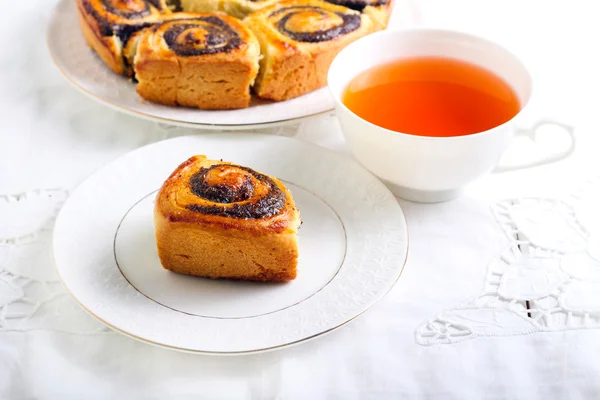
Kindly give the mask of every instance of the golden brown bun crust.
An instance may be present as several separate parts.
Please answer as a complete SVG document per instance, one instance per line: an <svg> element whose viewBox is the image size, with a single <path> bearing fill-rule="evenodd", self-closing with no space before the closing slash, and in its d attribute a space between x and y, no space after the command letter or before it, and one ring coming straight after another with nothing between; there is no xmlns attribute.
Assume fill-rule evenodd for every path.
<svg viewBox="0 0 600 400"><path fill-rule="evenodd" d="M154 214L156 237L159 257L164 268L180 273L213 278L241 279L264 281L285 281L295 278L298 253L297 232L300 222L300 217L290 193L280 181L247 168L220 161L208 160L203 156L194 156L179 166L165 182L157 195Z"/></svg>
<svg viewBox="0 0 600 400"><path fill-rule="evenodd" d="M328 0L333 3L347 5L351 8L363 7L362 14L344 7L315 0L184 0L178 2L167 0L76 0L78 17L83 35L87 43L110 69L119 74L133 76L135 67L139 84L136 91L145 99L162 104L196 107L203 109L234 109L247 107L250 102L249 87L253 85L255 93L260 97L277 101L293 98L325 86L328 68L336 54L349 43L373 31L386 29L393 2L384 0ZM164 40L165 27L177 20L197 19L204 15L222 19L241 38L242 44L239 49L194 57L173 52ZM240 18L252 13L245 21L248 30L236 20L222 14L181 12L171 13L170 7L179 2L185 11L222 11ZM324 39L318 36L333 31L339 33ZM202 42L201 33L193 39ZM354 18L350 25L344 18ZM258 62L263 52L259 72ZM291 7L296 9L289 12L284 10ZM354 29L344 29L352 24ZM212 38L223 36L221 32ZM258 36L259 43L252 31Z"/></svg>
<svg viewBox="0 0 600 400"><path fill-rule="evenodd" d="M162 16L171 13L163 0L76 0L79 20L82 32L88 44L99 56L110 69L119 74L130 75L131 71L124 62L123 55L123 50L127 43L130 36L137 30L161 21Z"/></svg>
<svg viewBox="0 0 600 400"><path fill-rule="evenodd" d="M260 47L256 38L239 20L226 15L206 13L177 13L177 18L163 23L145 31L139 40L134 61L134 68L138 84L137 90L140 95L148 100L169 105L178 105L210 109L231 109L247 107L250 101L250 88L258 72L258 61L260 54ZM193 42L189 42L191 37L195 38Z"/></svg>
<svg viewBox="0 0 600 400"><path fill-rule="evenodd" d="M364 14L368 16L373 21L375 30L377 31L386 29L391 15L393 5L393 1L389 1L387 4L378 6L367 6L363 11Z"/></svg>
<svg viewBox="0 0 600 400"><path fill-rule="evenodd" d="M105 38L101 36L96 21L84 12L80 6L81 0L78 0L78 5L77 9L78 17L82 33L89 47L94 50L105 64L114 72L118 74L123 74L124 70L123 64L119 56L119 50L112 39Z"/></svg>
<svg viewBox="0 0 600 400"><path fill-rule="evenodd" d="M372 20L376 31L386 29L393 6L393 0L324 0L326 1L335 4L347 7L354 10L362 12Z"/></svg>
<svg viewBox="0 0 600 400"><path fill-rule="evenodd" d="M333 59L341 49L350 43L374 31L373 23L368 17L356 11L340 6L316 0L285 0L260 10L247 17L244 22L256 35L260 41L263 58L260 64L261 68L253 90L260 97L278 101L293 98L325 86L327 81L327 72Z"/></svg>
<svg viewBox="0 0 600 400"><path fill-rule="evenodd" d="M223 12L237 18L243 18L253 12L279 1L280 0L181 0L182 9L187 12Z"/></svg>

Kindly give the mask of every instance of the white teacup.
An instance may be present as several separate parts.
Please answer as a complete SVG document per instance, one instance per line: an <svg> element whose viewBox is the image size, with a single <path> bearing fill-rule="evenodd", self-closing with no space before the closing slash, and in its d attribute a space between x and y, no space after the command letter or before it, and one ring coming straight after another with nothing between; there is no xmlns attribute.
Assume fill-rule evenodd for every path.
<svg viewBox="0 0 600 400"><path fill-rule="evenodd" d="M400 133L377 126L359 117L347 108L342 101L343 92L352 78L368 68L403 58L422 56L438 56L458 59L483 67L504 79L514 90L521 103L521 114L531 98L532 90L532 80L530 74L518 58L501 46L479 37L453 31L430 29L380 31L354 42L341 51L330 66L328 77L328 84L336 103L336 112L349 147L359 162L384 181L397 196L417 202L437 202L449 200L458 196L466 184L494 169L515 133L534 137L536 130L518 130L514 124L514 119L484 132L454 137L429 137ZM571 136L571 146L560 154L526 163L518 168L548 163L565 157L572 152L574 145L572 130L565 126Z"/></svg>

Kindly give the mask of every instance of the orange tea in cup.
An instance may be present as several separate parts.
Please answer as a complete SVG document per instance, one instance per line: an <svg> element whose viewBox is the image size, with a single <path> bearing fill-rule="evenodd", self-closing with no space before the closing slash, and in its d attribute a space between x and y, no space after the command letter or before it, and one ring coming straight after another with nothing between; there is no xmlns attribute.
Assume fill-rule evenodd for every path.
<svg viewBox="0 0 600 400"><path fill-rule="evenodd" d="M422 136L447 137L467 135L485 131L500 125L510 120L519 113L521 107L518 97L511 87L501 78L479 66L455 59L439 57L414 57L372 67L362 72L351 80L342 96L342 100L345 106L361 118L381 127L398 132Z"/></svg>

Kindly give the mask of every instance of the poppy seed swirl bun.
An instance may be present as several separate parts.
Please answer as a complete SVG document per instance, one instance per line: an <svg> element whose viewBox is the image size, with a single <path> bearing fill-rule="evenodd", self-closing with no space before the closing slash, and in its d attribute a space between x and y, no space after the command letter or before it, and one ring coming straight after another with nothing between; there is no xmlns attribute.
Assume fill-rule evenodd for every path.
<svg viewBox="0 0 600 400"><path fill-rule="evenodd" d="M287 281L295 278L298 253L297 234L300 223L300 216L290 192L277 178L261 173L250 168L221 161L209 160L204 156L194 156L180 165L163 184L156 198L154 214L156 237L159 257L164 268L181 273L213 278L241 279L263 281Z"/></svg>
<svg viewBox="0 0 600 400"><path fill-rule="evenodd" d="M318 0L285 0L252 13L243 22L253 31L260 43L263 57L260 62L260 69L254 88L255 93L260 97L277 101L293 98L320 88L326 85L329 66L339 51L350 43L374 31L373 23L367 16L357 11L341 6Z"/></svg>

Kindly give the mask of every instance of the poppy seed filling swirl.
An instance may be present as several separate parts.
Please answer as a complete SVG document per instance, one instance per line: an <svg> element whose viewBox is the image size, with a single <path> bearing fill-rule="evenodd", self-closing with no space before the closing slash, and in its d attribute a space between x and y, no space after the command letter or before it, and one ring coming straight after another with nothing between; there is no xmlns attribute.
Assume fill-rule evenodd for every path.
<svg viewBox="0 0 600 400"><path fill-rule="evenodd" d="M132 34L141 29L154 25L154 22L144 22L144 18L152 14L152 10L151 5L160 10L160 4L153 0L133 0L132 4L122 0L101 0L101 4L108 13L108 15L101 14L88 0L83 3L84 10L97 21L101 36L110 36L117 35L121 41L124 47ZM115 16L125 20L131 20L127 22L117 23L112 21Z"/></svg>
<svg viewBox="0 0 600 400"><path fill-rule="evenodd" d="M205 214L234 218L253 219L259 219L276 215L283 209L286 199L286 195L272 179L249 168L230 164L218 164L207 168L202 168L191 177L189 182L191 191L194 195L218 204L210 205L202 205L194 204L186 206L189 210ZM235 169L248 173L241 177L235 185L227 184L227 179L223 180L224 184L212 184L207 176L211 171L224 167ZM266 188L266 193L257 196L253 199L255 188L252 177Z"/></svg>
<svg viewBox="0 0 600 400"><path fill-rule="evenodd" d="M217 16L208 16L186 20L174 21L170 27L165 31L163 36L166 43L172 51L181 56L197 56L227 52L240 47L242 41L238 33L231 28L227 23Z"/></svg>
<svg viewBox="0 0 600 400"><path fill-rule="evenodd" d="M340 5L361 12L368 6L376 7L388 5L389 0L327 0L327 2L334 4Z"/></svg>
<svg viewBox="0 0 600 400"><path fill-rule="evenodd" d="M277 30L295 41L302 42L314 43L332 40L356 30L361 26L361 17L357 14L349 14L325 10L315 6L294 6L280 9L270 14L268 18L277 18L280 14L285 14L276 24ZM308 15L309 13L316 14L325 20L337 17L341 19L341 24L332 27L328 29L309 31L299 31L291 29L288 25L289 21L294 18L302 18L303 14Z"/></svg>

